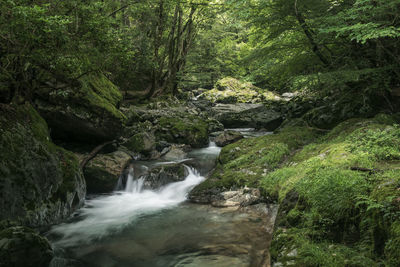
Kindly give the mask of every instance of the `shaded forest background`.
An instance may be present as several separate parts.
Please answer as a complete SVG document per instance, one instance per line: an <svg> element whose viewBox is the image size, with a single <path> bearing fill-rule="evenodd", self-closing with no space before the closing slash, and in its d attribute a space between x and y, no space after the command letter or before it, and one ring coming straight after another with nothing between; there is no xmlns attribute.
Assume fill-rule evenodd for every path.
<svg viewBox="0 0 400 267"><path fill-rule="evenodd" d="M21 98L29 100L35 97L35 92L44 87L51 88L57 92L68 86L77 85L81 77L91 72L102 72L125 93L125 98L134 98L140 95L150 97L201 88L211 88L218 79L229 76L251 82L262 88L282 92L303 90L325 95L337 95L356 94L361 103L367 103L379 96L388 108L394 109L389 96L400 90L400 49L398 39L400 35L400 3L396 0L286 0L267 1L249 0L184 1L180 0L106 1L39 1L5 0L0 3L0 95L3 103Z"/></svg>

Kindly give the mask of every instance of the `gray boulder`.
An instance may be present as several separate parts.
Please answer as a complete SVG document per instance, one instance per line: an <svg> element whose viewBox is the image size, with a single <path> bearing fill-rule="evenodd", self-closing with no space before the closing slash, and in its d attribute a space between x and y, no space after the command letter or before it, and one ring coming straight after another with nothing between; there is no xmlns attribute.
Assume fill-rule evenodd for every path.
<svg viewBox="0 0 400 267"><path fill-rule="evenodd" d="M148 189L157 189L170 183L174 182L183 181L186 177L186 171L184 165L177 163L171 164L164 164L160 166L151 169L148 173L144 175L144 187Z"/></svg>
<svg viewBox="0 0 400 267"><path fill-rule="evenodd" d="M239 103L237 104L219 104L215 105L212 109L215 119L222 123L226 128L263 128L267 130L272 131L279 127L283 120L283 115L262 104L253 104Z"/></svg>
<svg viewBox="0 0 400 267"><path fill-rule="evenodd" d="M100 154L98 155L88 163L84 169L84 174L87 186L88 193L107 193L113 191L117 184L119 177L122 173L131 160L131 156L126 153L122 151L117 151L112 153L106 154Z"/></svg>

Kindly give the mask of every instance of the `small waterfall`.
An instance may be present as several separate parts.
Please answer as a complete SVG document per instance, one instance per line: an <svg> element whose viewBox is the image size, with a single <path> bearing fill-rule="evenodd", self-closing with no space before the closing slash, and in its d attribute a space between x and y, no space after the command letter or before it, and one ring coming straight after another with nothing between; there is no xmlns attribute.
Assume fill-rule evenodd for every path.
<svg viewBox="0 0 400 267"><path fill-rule="evenodd" d="M209 148L213 148L217 147L216 143L212 141L210 141L209 144L208 148L209 146Z"/></svg>
<svg viewBox="0 0 400 267"><path fill-rule="evenodd" d="M133 182L134 176L134 172L133 167L130 167L129 172L128 170L128 174L125 190L126 192L130 192L132 191L134 180Z"/></svg>
<svg viewBox="0 0 400 267"><path fill-rule="evenodd" d="M120 230L130 224L141 216L157 212L163 209L174 207L187 199L187 195L192 188L204 180L204 177L199 174L195 169L185 166L188 174L185 180L168 184L156 191L143 189L144 178L135 179L133 167L129 169L125 191L116 191L113 195L101 196L86 201L86 205L79 211L78 216L81 220L74 222L61 224L54 227L50 232L63 235L63 238L57 244L65 246L72 246L78 243L84 243L107 235L112 232Z"/></svg>

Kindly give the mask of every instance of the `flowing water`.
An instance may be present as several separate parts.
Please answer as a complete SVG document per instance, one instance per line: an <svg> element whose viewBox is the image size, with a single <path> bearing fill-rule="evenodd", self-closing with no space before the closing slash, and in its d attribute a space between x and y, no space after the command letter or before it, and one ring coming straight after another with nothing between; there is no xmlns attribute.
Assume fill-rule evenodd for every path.
<svg viewBox="0 0 400 267"><path fill-rule="evenodd" d="M186 166L187 176L183 181L171 183L157 190L143 190L143 178L135 174L135 170L150 168L165 163L161 161L136 165L130 170L125 188L111 194L91 196L87 199L84 207L78 211L70 221L53 227L47 235L52 243L58 257L52 262L52 266L91 266L112 267L137 266L141 267L190 266L267 266L268 246L271 236L273 221L271 216L276 210L260 204L250 208L216 208L206 205L191 204L186 201L187 195L193 187L203 181L205 176L212 168L221 149L211 143L209 147L192 151L188 156L195 168Z"/></svg>

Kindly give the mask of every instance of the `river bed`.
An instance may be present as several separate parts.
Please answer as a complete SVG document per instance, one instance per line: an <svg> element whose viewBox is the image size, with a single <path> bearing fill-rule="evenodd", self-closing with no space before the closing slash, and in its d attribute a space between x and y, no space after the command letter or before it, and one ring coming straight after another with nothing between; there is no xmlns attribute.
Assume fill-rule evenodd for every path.
<svg viewBox="0 0 400 267"><path fill-rule="evenodd" d="M215 266L268 266L268 248L271 238L276 207L260 204L249 207L218 208L190 203L186 199L190 190L205 179L205 175L211 170L220 151L221 150L212 143L207 148L193 150L189 155L197 169L186 166L188 175L183 181L171 183L157 190L143 190L141 179L131 174L124 190L116 191L111 194L89 196L84 206L67 222L53 227L47 234L58 256L52 262L51 267L71 266L122 267L126 266L151 267L184 266L202 267ZM150 168L163 162L136 163L136 168Z"/></svg>

